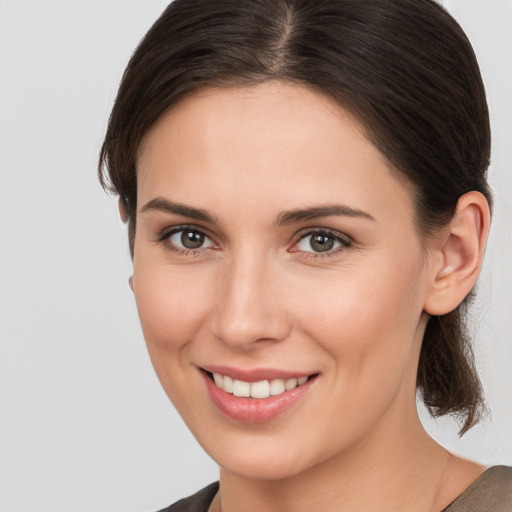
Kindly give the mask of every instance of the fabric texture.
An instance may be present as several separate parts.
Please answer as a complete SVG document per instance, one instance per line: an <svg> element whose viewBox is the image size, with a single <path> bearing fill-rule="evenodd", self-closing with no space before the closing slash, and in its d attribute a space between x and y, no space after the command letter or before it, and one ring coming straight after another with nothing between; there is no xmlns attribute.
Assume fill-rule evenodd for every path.
<svg viewBox="0 0 512 512"><path fill-rule="evenodd" d="M183 499L158 512L207 512L208 509L219 488L219 482L215 482L204 488L195 494Z"/></svg>
<svg viewBox="0 0 512 512"><path fill-rule="evenodd" d="M502 466L495 466L488 469L446 508L441 512L512 512L512 467Z"/></svg>
<svg viewBox="0 0 512 512"><path fill-rule="evenodd" d="M486 471L476 480L457 498L447 507L440 512L512 512L512 467L502 466L493 466ZM183 499L158 512L207 512L210 505L219 488L219 482L211 484L192 496Z"/></svg>

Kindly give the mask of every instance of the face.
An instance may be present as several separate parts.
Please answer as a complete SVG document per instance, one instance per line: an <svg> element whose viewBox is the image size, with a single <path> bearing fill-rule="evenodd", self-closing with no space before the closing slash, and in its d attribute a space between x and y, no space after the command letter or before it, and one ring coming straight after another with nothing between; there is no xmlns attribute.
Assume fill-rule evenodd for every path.
<svg viewBox="0 0 512 512"><path fill-rule="evenodd" d="M376 441L415 418L415 380L420 345L425 325L424 302L428 287L429 260L416 229L410 187L394 174L376 148L366 139L355 120L328 99L298 86L275 82L244 89L210 89L185 100L161 117L141 142L138 161L138 205L134 255L133 287L149 354L164 389L201 445L224 469L246 477L275 479L294 475L351 452L352 448Z"/></svg>

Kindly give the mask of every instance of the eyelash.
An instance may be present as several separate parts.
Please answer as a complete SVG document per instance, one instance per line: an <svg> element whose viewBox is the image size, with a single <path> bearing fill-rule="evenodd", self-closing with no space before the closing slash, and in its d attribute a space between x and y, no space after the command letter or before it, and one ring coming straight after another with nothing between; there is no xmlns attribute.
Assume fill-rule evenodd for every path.
<svg viewBox="0 0 512 512"><path fill-rule="evenodd" d="M305 239L314 235L321 235L330 238L339 243L338 247L332 250L321 252L307 251L293 250L290 252L303 252L303 257L315 259L333 257L335 256L351 247L353 242L351 238L344 234L327 228L309 228L307 231L300 233L297 240L294 245L295 246Z"/></svg>
<svg viewBox="0 0 512 512"><path fill-rule="evenodd" d="M192 225L181 225L162 231L155 242L158 243L163 244L166 249L181 256L190 257L199 257L204 256L203 252L205 248L203 247L196 249L179 248L170 241L170 237L178 233L189 232L196 233L202 235L207 239L211 241L214 246L216 245L208 234L204 230Z"/></svg>
<svg viewBox="0 0 512 512"><path fill-rule="evenodd" d="M295 242L294 247L307 238L316 235L321 235L332 239L340 245L333 250L323 252L307 251L303 251L293 248L289 251L295 253L302 253L302 257L313 259L326 258L333 257L339 253L351 247L353 243L351 238L339 232L326 228L309 228L308 230L298 234ZM212 243L214 248L218 247L205 230L192 225L181 225L163 231L154 242L163 244L168 251L172 252L185 257L199 257L204 256L203 251L211 247L202 247L194 249L181 248L170 242L170 237L176 234L186 232L190 232L202 235Z"/></svg>

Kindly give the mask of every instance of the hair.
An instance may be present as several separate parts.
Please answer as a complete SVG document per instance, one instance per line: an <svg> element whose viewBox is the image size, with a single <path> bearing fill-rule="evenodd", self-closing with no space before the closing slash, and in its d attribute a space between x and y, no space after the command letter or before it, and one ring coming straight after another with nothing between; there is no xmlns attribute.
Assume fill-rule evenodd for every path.
<svg viewBox="0 0 512 512"><path fill-rule="evenodd" d="M450 221L461 195L473 190L481 192L491 204L491 194L485 179L490 157L490 127L485 92L476 58L470 43L460 26L442 7L431 0L175 0L166 9L142 40L129 61L121 82L100 154L99 175L103 187L118 195L126 211L132 256L136 225L137 181L136 162L138 149L143 136L161 115L182 99L206 87L246 87L275 79L300 85L332 98L360 122L368 138L386 158L398 175L413 185L415 205L415 219L420 233L427 236ZM416 386L430 413L435 417L451 413L461 421L461 435L478 422L485 403L466 327L467 298L454 312L429 318L421 350Z"/></svg>

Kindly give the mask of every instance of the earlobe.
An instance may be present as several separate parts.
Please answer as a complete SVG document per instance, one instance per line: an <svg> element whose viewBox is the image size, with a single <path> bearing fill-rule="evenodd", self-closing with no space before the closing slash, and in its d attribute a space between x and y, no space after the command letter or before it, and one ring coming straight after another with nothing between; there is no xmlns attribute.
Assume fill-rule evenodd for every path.
<svg viewBox="0 0 512 512"><path fill-rule="evenodd" d="M436 250L439 256L437 263L433 268L431 282L425 304L424 311L434 316L446 314L455 309L469 293L475 284L479 274L483 259L490 223L490 209L486 198L479 192L473 191L462 195L458 202L456 212L446 228L442 241Z"/></svg>

